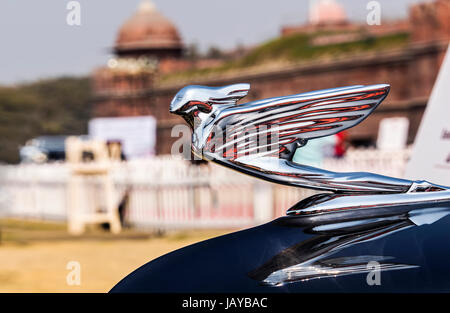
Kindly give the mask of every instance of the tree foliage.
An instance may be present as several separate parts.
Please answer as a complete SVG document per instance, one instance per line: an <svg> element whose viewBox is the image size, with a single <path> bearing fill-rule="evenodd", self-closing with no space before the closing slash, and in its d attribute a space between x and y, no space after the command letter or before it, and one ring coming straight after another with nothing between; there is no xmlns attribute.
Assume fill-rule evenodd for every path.
<svg viewBox="0 0 450 313"><path fill-rule="evenodd" d="M89 78L80 78L62 77L64 78L50 79L9 87L0 87L0 162L15 163L19 161L19 147L29 139L42 135L74 135L85 134L87 130L87 125L91 112L91 90Z"/></svg>

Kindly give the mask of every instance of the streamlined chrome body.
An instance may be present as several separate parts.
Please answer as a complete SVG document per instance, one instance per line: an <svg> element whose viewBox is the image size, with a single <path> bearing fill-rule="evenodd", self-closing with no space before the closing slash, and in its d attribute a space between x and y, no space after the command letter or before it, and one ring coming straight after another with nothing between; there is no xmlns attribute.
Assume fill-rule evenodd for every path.
<svg viewBox="0 0 450 313"><path fill-rule="evenodd" d="M293 186L311 188L340 194L339 199L325 195L308 199L295 209L289 209L288 214L308 214L312 211L321 212L331 207L335 209L347 207L355 201L372 206L380 201L386 204L404 204L430 200L432 198L449 199L449 192L447 187L435 185L425 181L413 181L364 172L338 173L292 162L293 154L310 140L335 134L360 123L384 100L390 89L389 85L383 84L364 86L360 85L317 91L238 104L236 102L246 96L250 88L250 84L236 84L222 87L188 86L179 91L171 103L170 111L183 117L193 129L192 144L192 152L196 155L247 174L273 182ZM348 195L366 195L365 198L349 198ZM368 195L379 195L372 198Z"/></svg>

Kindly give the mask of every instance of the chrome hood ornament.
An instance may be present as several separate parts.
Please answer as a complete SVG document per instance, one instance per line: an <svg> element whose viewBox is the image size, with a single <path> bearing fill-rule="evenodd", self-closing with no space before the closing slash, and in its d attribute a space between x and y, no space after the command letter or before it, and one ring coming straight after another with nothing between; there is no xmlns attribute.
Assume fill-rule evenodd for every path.
<svg viewBox="0 0 450 313"><path fill-rule="evenodd" d="M237 84L222 87L188 86L180 90L171 102L170 111L183 117L192 128L192 152L197 156L265 180L286 185L322 190L340 195L338 200L328 194L312 197L304 200L288 211L288 214L311 214L331 212L329 201L333 201L333 211L339 208L348 208L349 200L353 208L372 207L379 202L389 205L428 201L436 196L440 199L450 199L450 192L447 187L435 185L425 181L413 181L364 172L338 173L292 162L293 153L310 140L334 134L359 124L388 96L390 85L382 84L366 86L360 85L309 92L295 95L265 99L237 105L237 101L246 96L250 88L250 84ZM365 197L347 197L352 195L357 195Z"/></svg>

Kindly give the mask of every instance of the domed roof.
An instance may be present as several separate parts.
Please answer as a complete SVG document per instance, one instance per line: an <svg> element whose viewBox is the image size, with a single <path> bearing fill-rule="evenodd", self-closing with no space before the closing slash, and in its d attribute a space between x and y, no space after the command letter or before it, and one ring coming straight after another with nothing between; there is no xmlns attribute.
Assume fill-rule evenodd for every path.
<svg viewBox="0 0 450 313"><path fill-rule="evenodd" d="M123 24L118 33L115 46L116 51L120 53L123 52L141 50L166 49L181 49L182 45L181 39L176 28L168 19L158 12L153 3L149 1L143 1L140 5L136 13Z"/></svg>
<svg viewBox="0 0 450 313"><path fill-rule="evenodd" d="M336 24L345 23L347 20L347 16L345 11L343 7L338 3L334 0L319 0L314 3L311 8L310 13L310 23L315 24Z"/></svg>

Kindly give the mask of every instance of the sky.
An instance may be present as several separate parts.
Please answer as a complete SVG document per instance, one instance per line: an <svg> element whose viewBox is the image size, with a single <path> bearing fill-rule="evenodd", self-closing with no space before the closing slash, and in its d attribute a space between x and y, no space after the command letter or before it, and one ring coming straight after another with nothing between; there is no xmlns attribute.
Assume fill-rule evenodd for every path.
<svg viewBox="0 0 450 313"><path fill-rule="evenodd" d="M137 0L79 0L81 11L81 26L69 26L66 21L69 0L0 0L0 84L7 85L64 75L87 75L96 67L106 64L118 30L122 23L132 15L141 1ZM288 24L300 24L306 22L309 8L309 0L152 0L157 8L177 26L185 44L196 43L203 52L212 45L224 49L232 49L239 44L253 45L275 37L279 34L281 26ZM378 0L381 6L381 21L407 17L409 4L426 1L424 0ZM365 21L367 13L366 7L369 0L339 0L346 10L350 20Z"/></svg>

